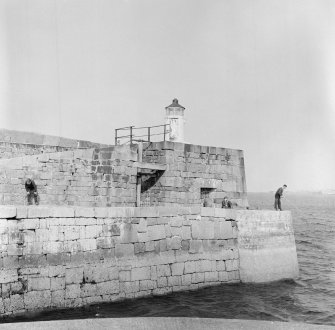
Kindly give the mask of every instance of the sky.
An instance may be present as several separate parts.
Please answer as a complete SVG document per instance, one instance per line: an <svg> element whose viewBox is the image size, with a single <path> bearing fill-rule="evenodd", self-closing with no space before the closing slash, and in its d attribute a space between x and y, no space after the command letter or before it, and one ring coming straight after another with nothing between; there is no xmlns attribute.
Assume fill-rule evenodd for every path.
<svg viewBox="0 0 335 330"><path fill-rule="evenodd" d="M185 139L187 143L240 149L244 150L248 191L272 191L285 183L291 191L335 188L335 1L329 0L85 0L0 0L0 127L113 144L114 140L114 129L126 126L150 126L164 123L165 109L176 97L185 108Z"/></svg>

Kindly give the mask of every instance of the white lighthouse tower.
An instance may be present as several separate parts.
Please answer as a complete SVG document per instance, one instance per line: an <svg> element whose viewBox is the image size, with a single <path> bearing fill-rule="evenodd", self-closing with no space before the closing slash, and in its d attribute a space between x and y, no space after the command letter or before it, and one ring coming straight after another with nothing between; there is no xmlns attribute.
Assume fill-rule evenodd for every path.
<svg viewBox="0 0 335 330"><path fill-rule="evenodd" d="M166 121L165 119L166 124L169 124L169 131L168 138L169 136L169 141L176 142L184 142L184 126L185 122L184 117L184 112L185 108L179 104L177 99L173 99L173 103L165 108L166 110Z"/></svg>

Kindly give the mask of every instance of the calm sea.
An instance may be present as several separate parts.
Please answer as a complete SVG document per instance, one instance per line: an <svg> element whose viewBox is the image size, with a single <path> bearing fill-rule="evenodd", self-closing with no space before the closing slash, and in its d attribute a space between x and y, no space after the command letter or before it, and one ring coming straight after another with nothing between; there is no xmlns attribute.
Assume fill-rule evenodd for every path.
<svg viewBox="0 0 335 330"><path fill-rule="evenodd" d="M305 322L331 325L335 325L335 195L301 194L294 194L286 193L282 203L284 209L292 211L298 257L300 269L300 278L295 281L283 281L266 284L251 285L242 284L224 285L202 289L198 291L176 293L165 296L146 298L116 303L103 304L82 308L63 311L45 312L27 317L19 317L14 321L29 321L62 319L147 316L154 317L197 317L230 318ZM272 209L273 201L273 193L249 193L249 203L251 208Z"/></svg>

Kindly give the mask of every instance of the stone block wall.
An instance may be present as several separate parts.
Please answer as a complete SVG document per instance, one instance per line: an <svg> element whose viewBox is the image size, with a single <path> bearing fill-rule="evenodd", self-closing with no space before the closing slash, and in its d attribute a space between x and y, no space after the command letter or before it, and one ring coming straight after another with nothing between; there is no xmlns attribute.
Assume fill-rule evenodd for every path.
<svg viewBox="0 0 335 330"><path fill-rule="evenodd" d="M70 139L61 137L19 131L0 129L0 159L7 158L19 157L27 155L35 155L43 153L56 152L85 148L99 148L108 147L108 145L81 140Z"/></svg>
<svg viewBox="0 0 335 330"><path fill-rule="evenodd" d="M38 187L41 204L57 205L104 206L134 206L136 202L136 183L138 171L134 164L138 159L138 145L88 149L79 149L67 151L34 155L0 160L0 204L22 205L26 202L24 183L27 176L32 176ZM213 202L218 201L218 207L224 196L228 196L236 205L243 207L248 206L246 191L243 151L237 150L167 142L144 144L143 155L143 162L167 165L165 171L143 174L141 178L142 182L141 205L145 206L166 205L203 205L204 200L203 191L209 194Z"/></svg>
<svg viewBox="0 0 335 330"><path fill-rule="evenodd" d="M16 143L4 142L0 142L0 159L6 159L15 157L19 157L27 155L37 155L43 153L56 152L60 152L74 149L73 148L67 147L52 146L40 145L28 144Z"/></svg>
<svg viewBox="0 0 335 330"><path fill-rule="evenodd" d="M84 149L53 153L48 153L0 160L0 204L24 205L26 201L26 195L24 184L27 176L32 177L37 185L40 198L40 204L57 205L100 206L126 205L134 206L136 199L136 176L137 170L132 165L137 159L137 153L136 148L118 146L99 149Z"/></svg>
<svg viewBox="0 0 335 330"><path fill-rule="evenodd" d="M233 202L242 207L248 206L247 197L243 151L239 150L170 142L164 142L149 143L144 144L143 161L147 162L167 164L167 170L156 181L152 178L153 184L148 190L143 192L141 200L143 204L150 205L170 205L182 203L188 205L201 205L203 202L201 194L201 189L206 189L210 192L211 198L214 202L218 199L218 203L222 202L223 196L228 196Z"/></svg>
<svg viewBox="0 0 335 330"><path fill-rule="evenodd" d="M165 294L182 290L197 289L206 286L239 281L239 260L236 222L230 219L235 215L230 210L193 207L181 208L164 207L146 208L118 207L106 208L64 207L32 207L0 206L0 312L1 316L41 309L73 307L96 303L153 295Z"/></svg>
<svg viewBox="0 0 335 330"><path fill-rule="evenodd" d="M246 282L266 282L287 279L297 278L299 274L299 270L291 214L288 210L282 212L274 211L259 210L247 211L241 210L237 212L236 220L239 230L238 241L240 257L240 267L241 281Z"/></svg>

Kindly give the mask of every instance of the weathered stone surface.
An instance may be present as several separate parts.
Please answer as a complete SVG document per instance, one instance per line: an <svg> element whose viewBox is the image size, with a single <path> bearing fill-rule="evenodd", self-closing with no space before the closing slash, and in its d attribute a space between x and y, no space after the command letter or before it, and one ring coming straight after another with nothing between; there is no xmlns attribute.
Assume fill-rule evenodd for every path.
<svg viewBox="0 0 335 330"><path fill-rule="evenodd" d="M95 215L94 208L84 207L75 207L74 212L75 210L75 215L76 217L89 218L93 218Z"/></svg>
<svg viewBox="0 0 335 330"><path fill-rule="evenodd" d="M31 291L35 291L50 290L50 288L51 282L49 277L29 277L28 280L28 290Z"/></svg>
<svg viewBox="0 0 335 330"><path fill-rule="evenodd" d="M175 264L171 264L171 271L173 276L178 275L183 275L184 271L184 263L173 263Z"/></svg>
<svg viewBox="0 0 335 330"><path fill-rule="evenodd" d="M10 269L12 270L0 271L0 284L10 283L12 282L16 282L18 279L18 273L16 269Z"/></svg>
<svg viewBox="0 0 335 330"><path fill-rule="evenodd" d="M133 257L135 252L134 249L134 244L116 244L115 247L115 256L118 258L126 258Z"/></svg>
<svg viewBox="0 0 335 330"><path fill-rule="evenodd" d="M17 213L16 214L17 210L15 206L1 206L0 209L0 219L6 219L15 218Z"/></svg>
<svg viewBox="0 0 335 330"><path fill-rule="evenodd" d="M44 291L31 291L24 294L24 300L25 308L28 310L32 310L36 309L49 307L51 304L51 292L48 290Z"/></svg>
<svg viewBox="0 0 335 330"><path fill-rule="evenodd" d="M167 276L171 276L171 270L169 265L157 265L157 276L160 277Z"/></svg>
<svg viewBox="0 0 335 330"><path fill-rule="evenodd" d="M77 267L73 268L70 268L65 270L65 281L66 285L68 284L72 284L81 283L83 280L83 276L84 272L83 267Z"/></svg>
<svg viewBox="0 0 335 330"><path fill-rule="evenodd" d="M151 271L150 267L143 267L139 268L133 268L131 271L131 281L135 281L142 280L150 279L151 277Z"/></svg>
<svg viewBox="0 0 335 330"><path fill-rule="evenodd" d="M198 221L192 222L192 238L195 239L213 239L214 235L214 223L213 221L203 220L202 221Z"/></svg>
<svg viewBox="0 0 335 330"><path fill-rule="evenodd" d="M214 225L214 238L217 239L229 239L233 238L233 232L232 228L231 221L229 221L215 220Z"/></svg>
<svg viewBox="0 0 335 330"><path fill-rule="evenodd" d="M28 218L42 218L51 217L52 215L51 209L49 207L41 206L32 206L28 208Z"/></svg>
<svg viewBox="0 0 335 330"><path fill-rule="evenodd" d="M97 285L97 291L99 295L112 294L114 294L119 293L120 289L120 285L119 281L115 280L111 281L110 281L99 283Z"/></svg>
<svg viewBox="0 0 335 330"><path fill-rule="evenodd" d="M139 290L139 281L136 281L132 282L120 282L120 292L123 293L131 293L138 292Z"/></svg>
<svg viewBox="0 0 335 330"><path fill-rule="evenodd" d="M157 240L166 238L165 229L164 225L155 225L153 226L149 226L148 229L148 236L150 240Z"/></svg>

